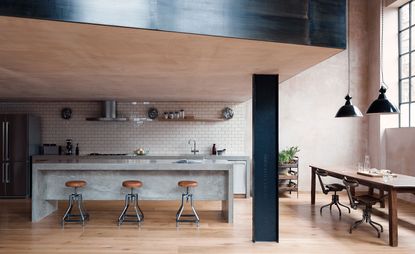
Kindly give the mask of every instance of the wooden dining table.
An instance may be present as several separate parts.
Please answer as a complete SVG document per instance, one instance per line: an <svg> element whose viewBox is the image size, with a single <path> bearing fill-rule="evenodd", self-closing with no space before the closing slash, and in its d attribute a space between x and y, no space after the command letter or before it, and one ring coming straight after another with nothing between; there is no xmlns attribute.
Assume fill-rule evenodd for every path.
<svg viewBox="0 0 415 254"><path fill-rule="evenodd" d="M389 225L389 245L394 247L398 246L398 206L397 193L411 193L415 194L415 177L411 176L398 174L394 177L391 177L385 182L382 177L365 176L357 173L357 168L348 166L322 166L310 165L311 171L311 204L315 205L316 183L316 170L321 169L327 171L329 176L340 179L345 177L352 178L358 181L360 185L368 186L373 192L373 189L378 189L382 192L387 192Z"/></svg>

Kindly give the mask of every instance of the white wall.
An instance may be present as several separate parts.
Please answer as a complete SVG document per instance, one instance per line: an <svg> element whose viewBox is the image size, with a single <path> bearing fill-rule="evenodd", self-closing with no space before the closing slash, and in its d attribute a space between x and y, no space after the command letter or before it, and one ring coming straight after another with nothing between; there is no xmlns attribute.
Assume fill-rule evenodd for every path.
<svg viewBox="0 0 415 254"><path fill-rule="evenodd" d="M386 130L386 168L392 170L392 172L397 173L408 175L415 176L415 158L414 154L415 148L415 128L391 128ZM402 198L411 201L415 202L415 195L409 194L399 194L398 198Z"/></svg>
<svg viewBox="0 0 415 254"><path fill-rule="evenodd" d="M337 111L345 102L344 98L347 92L347 50L333 57L280 84L279 93L279 127L280 149L291 146L300 146L300 191L310 191L310 164L325 165L356 165L368 151L367 130L367 118L349 119L338 119L334 118ZM352 102L363 111L367 109L367 80L368 60L367 53L368 49L367 36L367 1L351 0L351 85Z"/></svg>
<svg viewBox="0 0 415 254"><path fill-rule="evenodd" d="M226 154L243 155L250 151L250 143L245 140L250 136L245 133L249 127L247 123L249 102L243 103L211 102L160 102L149 105L125 103L118 103L119 115L130 117L145 116L148 108L154 106L161 112L184 109L186 114L201 118L219 118L224 107L231 107L235 113L233 119L227 121L216 123L184 122L147 122L140 126L130 122L96 122L86 121L85 117L92 117L100 115L100 104L96 102L24 102L20 103L0 103L0 113L33 113L41 117L43 143L55 143L59 145L64 145L67 138L72 138L75 143L79 143L81 154L85 154L93 152L108 153L131 153L139 147L149 148L152 154L189 154L191 149L187 142L194 138L201 153L209 154L213 143L217 144L218 149L227 148ZM60 117L60 112L63 107L71 107L73 111L73 119L65 120Z"/></svg>

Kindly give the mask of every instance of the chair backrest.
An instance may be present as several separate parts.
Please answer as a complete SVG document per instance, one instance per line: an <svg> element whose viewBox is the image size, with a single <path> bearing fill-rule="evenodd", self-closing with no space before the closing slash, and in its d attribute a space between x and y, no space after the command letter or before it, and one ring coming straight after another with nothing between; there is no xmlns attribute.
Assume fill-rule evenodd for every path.
<svg viewBox="0 0 415 254"><path fill-rule="evenodd" d="M343 182L346 188L347 193L349 198L350 206L354 209L358 208L357 207L357 203L355 199L352 194L351 188L355 188L359 186L359 184L357 180L345 177L343 178Z"/></svg>
<svg viewBox="0 0 415 254"><path fill-rule="evenodd" d="M319 180L321 187L322 190L324 194L327 194L329 192L327 188L326 188L324 183L323 182L322 177L324 177L328 176L328 172L322 169L316 169L316 173L319 179Z"/></svg>

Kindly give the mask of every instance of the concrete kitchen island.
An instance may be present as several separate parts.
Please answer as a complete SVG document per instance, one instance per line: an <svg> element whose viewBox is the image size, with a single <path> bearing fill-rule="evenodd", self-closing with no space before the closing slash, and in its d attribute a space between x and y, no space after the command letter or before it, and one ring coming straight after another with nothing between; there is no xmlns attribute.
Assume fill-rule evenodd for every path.
<svg viewBox="0 0 415 254"><path fill-rule="evenodd" d="M71 180L86 180L88 185L80 190L84 200L123 200L125 194L129 191L121 186L122 181L130 179L136 179L143 182L143 187L138 190L139 198L143 200L179 200L184 190L176 185L179 180L196 180L200 184L193 191L197 207L197 200L222 200L222 213L228 223L233 223L233 164L224 160L190 160L185 163L179 163L175 160L162 159L156 160L114 159L97 158L93 159L71 157L66 159L37 159L33 161L33 169L32 176L33 180L32 195L32 221L37 222L58 209L58 200L66 200L73 190L64 186L65 182Z"/></svg>

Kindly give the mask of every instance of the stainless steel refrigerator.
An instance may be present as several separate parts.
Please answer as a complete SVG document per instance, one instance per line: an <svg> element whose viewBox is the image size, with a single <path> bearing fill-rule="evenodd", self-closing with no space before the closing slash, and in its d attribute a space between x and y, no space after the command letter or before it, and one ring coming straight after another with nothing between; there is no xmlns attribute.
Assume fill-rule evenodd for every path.
<svg viewBox="0 0 415 254"><path fill-rule="evenodd" d="M1 183L0 184L0 197L5 198L12 198L27 197L31 195L31 156L38 154L41 141L40 122L40 118L27 114L0 114L1 133L0 140Z"/></svg>

